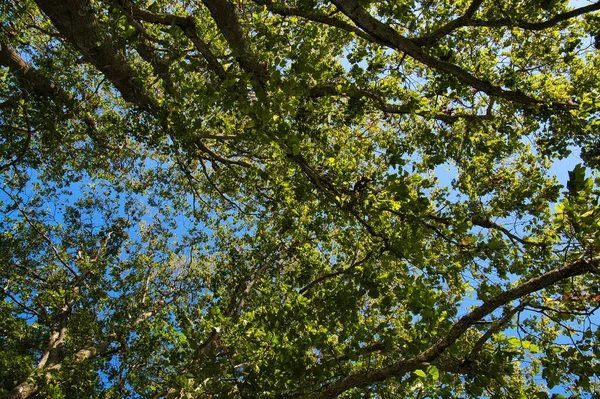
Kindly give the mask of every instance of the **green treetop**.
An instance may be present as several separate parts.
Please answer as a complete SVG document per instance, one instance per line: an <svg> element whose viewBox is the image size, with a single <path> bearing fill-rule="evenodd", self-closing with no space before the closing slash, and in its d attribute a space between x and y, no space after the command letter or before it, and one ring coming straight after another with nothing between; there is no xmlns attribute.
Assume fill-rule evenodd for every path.
<svg viewBox="0 0 600 399"><path fill-rule="evenodd" d="M367 398L501 398L594 397L599 387L600 221L598 169L600 165L600 2L572 2L561 0L468 1L272 0L24 0L0 2L0 286L0 397L14 398ZM548 169L560 159L572 169L563 185Z"/></svg>

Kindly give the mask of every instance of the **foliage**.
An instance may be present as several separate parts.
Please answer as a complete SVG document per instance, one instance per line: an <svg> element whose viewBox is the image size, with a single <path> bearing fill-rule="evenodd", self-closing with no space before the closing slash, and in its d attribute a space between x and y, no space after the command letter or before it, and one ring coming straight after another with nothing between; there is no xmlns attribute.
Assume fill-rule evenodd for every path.
<svg viewBox="0 0 600 399"><path fill-rule="evenodd" d="M600 224L599 193L600 3L557 0L466 1L272 0L24 0L0 3L0 175L2 180L0 234L0 396L13 398L154 397L330 398L389 397L592 397L599 390ZM550 167L567 164L576 156L582 157L562 186Z"/></svg>

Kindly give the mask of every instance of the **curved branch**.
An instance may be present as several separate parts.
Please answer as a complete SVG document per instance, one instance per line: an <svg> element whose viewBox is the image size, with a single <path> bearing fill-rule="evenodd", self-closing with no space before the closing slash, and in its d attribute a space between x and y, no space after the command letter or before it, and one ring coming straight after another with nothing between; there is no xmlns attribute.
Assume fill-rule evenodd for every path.
<svg viewBox="0 0 600 399"><path fill-rule="evenodd" d="M421 46L425 46L434 43L443 37L447 35L458 28L465 26L465 24L475 13L479 9L483 2L483 0L473 0L472 2L464 14L460 17L456 19L449 22L437 30L427 35L420 37L411 39L412 41Z"/></svg>
<svg viewBox="0 0 600 399"><path fill-rule="evenodd" d="M357 27L346 22L320 13L294 7L287 7L281 4L276 4L271 0L252 0L257 4L266 6L268 10L275 14L286 17L291 16L300 17L310 21L320 23L344 30L353 33L362 38L368 41L376 41L376 39L367 33L358 28Z"/></svg>
<svg viewBox="0 0 600 399"><path fill-rule="evenodd" d="M29 64L5 43L0 40L0 64L8 67L10 71L16 75L26 90L25 91L31 90L39 96L53 100L57 100L69 110L79 115L85 124L92 130L96 131L96 123L90 113L84 112L79 112L83 109L82 102L75 99L67 92L60 87ZM16 106L9 100L7 106Z"/></svg>
<svg viewBox="0 0 600 399"><path fill-rule="evenodd" d="M532 23L520 21L515 22L508 18L487 21L471 18L484 1L482 0L473 0L473 1L464 15L448 23L437 30L427 35L411 38L413 42L421 46L431 45L446 35L458 28L470 26L473 27L477 26L486 27L515 27L527 30L536 31L550 28L566 20L594 11L600 10L600 3L592 4L563 13L557 15L545 21Z"/></svg>
<svg viewBox="0 0 600 399"><path fill-rule="evenodd" d="M457 321L452 327L446 335L430 348L420 353L416 358L425 361L433 359L443 352L447 347L451 345L466 331L476 322L500 307L505 305L514 300L548 287L564 279L595 271L600 263L600 256L589 259L580 258L576 261L554 270L548 272L538 277L529 280L509 290L503 292L490 299L480 306Z"/></svg>
<svg viewBox="0 0 600 399"><path fill-rule="evenodd" d="M193 16L182 16L170 14L165 14L155 13L138 7L129 1L123 0L113 0L117 3L124 9L131 13L132 17L154 24L173 26L178 26L193 44L206 60L210 67L221 79L225 79L227 75L226 71L213 53L208 45L202 40L198 34Z"/></svg>
<svg viewBox="0 0 600 399"><path fill-rule="evenodd" d="M545 21L532 23L523 21L513 21L508 18L505 18L494 20L467 19L463 26L500 27L513 27L520 28L524 30L538 31L550 28L566 20L591 12L600 10L600 3L596 2L587 6L582 7L563 13L557 15Z"/></svg>
<svg viewBox="0 0 600 399"><path fill-rule="evenodd" d="M24 129L13 126L0 125L0 128L7 128L15 130L23 131L27 133L27 136L19 154L16 155L13 160L5 164L0 165L0 173L6 170L20 162L25 156L30 146L32 138L32 133L30 129Z"/></svg>
<svg viewBox="0 0 600 399"><path fill-rule="evenodd" d="M548 247L548 244L541 242L537 242L522 238L500 225L488 219L478 216L473 216L468 219L473 225L488 229L496 230L501 232L507 236L513 243L517 242L525 245L536 246L544 248ZM453 221L453 218L437 216L433 214L429 214L425 216L429 219L434 220L447 226ZM389 212L397 213L388 209L384 209Z"/></svg>
<svg viewBox="0 0 600 399"><path fill-rule="evenodd" d="M331 0L336 6L358 26L366 32L389 47L407 54L418 61L441 73L453 75L462 83L491 95L509 100L527 106L545 105L560 109L571 109L577 107L567 103L557 102L547 103L529 96L519 91L504 90L488 81L477 77L468 72L457 65L438 59L428 54L415 42L401 35L391 27L382 23L370 14L354 0Z"/></svg>
<svg viewBox="0 0 600 399"><path fill-rule="evenodd" d="M226 158L223 157L217 154L204 144L200 137L196 137L192 144L199 150L209 155L211 160L223 163L224 164L236 165L244 167L249 167L252 165L249 163L244 161Z"/></svg>
<svg viewBox="0 0 600 399"><path fill-rule="evenodd" d="M401 115L409 115L413 114L425 118L429 118L438 120L450 125L460 119L479 121L487 120L492 118L490 110L484 114L473 114L459 113L451 115L447 114L437 114L421 111L415 112L411 104L407 103L403 104L392 104L385 101L382 96L372 91L364 89L358 89L354 88L346 92L333 85L321 85L310 88L310 97L317 98L327 96L327 95L345 97L357 99L366 98L372 101L377 109L385 113Z"/></svg>
<svg viewBox="0 0 600 399"><path fill-rule="evenodd" d="M520 243L524 245L528 245L542 247L544 248L548 246L546 243L540 242L531 241L520 237L514 234L504 227L496 223L489 220L474 216L469 219L475 225L480 227L492 229L500 231L504 234L514 243L515 241Z"/></svg>
<svg viewBox="0 0 600 399"><path fill-rule="evenodd" d="M363 259L353 261L349 266L341 270L334 272L326 274L310 282L305 286L298 291L299 295L304 295L308 291L315 285L320 283L330 278L345 274L350 273L357 267L369 260L374 254L373 252L368 252Z"/></svg>
<svg viewBox="0 0 600 399"><path fill-rule="evenodd" d="M398 362L388 366L373 370L364 371L347 376L315 392L302 396L311 399L327 399L334 398L344 392L355 387L366 385L392 377L400 376L412 371L426 367L439 357L447 347L455 343L460 336L480 320L497 309L508 304L512 301L548 287L562 280L587 273L596 271L600 262L600 256L589 259L581 258L560 268L548 272L540 276L529 280L513 288L503 292L493 297L480 306L458 320L450 329L446 335L428 349L411 359Z"/></svg>

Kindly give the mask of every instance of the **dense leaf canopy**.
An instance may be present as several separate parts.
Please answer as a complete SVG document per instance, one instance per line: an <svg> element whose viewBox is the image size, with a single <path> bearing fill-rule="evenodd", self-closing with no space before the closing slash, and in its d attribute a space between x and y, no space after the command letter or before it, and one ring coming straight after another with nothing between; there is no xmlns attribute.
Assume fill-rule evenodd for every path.
<svg viewBox="0 0 600 399"><path fill-rule="evenodd" d="M329 0L20 0L0 2L0 286L0 396L14 398L188 398L390 398L556 397L560 394L593 397L599 388L600 227L599 180L594 181L600 162L600 2L553 0ZM550 171L571 164L568 181L560 182Z"/></svg>

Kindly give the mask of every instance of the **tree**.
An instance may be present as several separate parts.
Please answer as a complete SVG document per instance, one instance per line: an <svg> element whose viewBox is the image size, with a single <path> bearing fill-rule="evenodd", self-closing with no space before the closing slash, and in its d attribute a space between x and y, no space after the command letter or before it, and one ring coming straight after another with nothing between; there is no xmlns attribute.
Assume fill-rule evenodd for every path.
<svg viewBox="0 0 600 399"><path fill-rule="evenodd" d="M13 398L150 397L332 398L337 397L558 397L562 394L592 397L599 390L600 218L598 199L600 76L600 3L554 0L472 1L268 0L153 0L27 0L1 3L0 58L1 208L0 396ZM548 169L573 151L582 158L564 187Z"/></svg>

